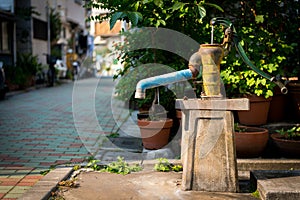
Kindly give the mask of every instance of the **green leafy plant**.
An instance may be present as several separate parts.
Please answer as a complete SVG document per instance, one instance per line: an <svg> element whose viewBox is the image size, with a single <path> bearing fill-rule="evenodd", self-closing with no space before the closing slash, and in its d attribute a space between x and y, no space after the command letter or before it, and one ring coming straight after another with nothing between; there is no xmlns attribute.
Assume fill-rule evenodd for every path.
<svg viewBox="0 0 300 200"><path fill-rule="evenodd" d="M107 136L109 138L116 138L120 136L120 134L118 133L112 133Z"/></svg>
<svg viewBox="0 0 300 200"><path fill-rule="evenodd" d="M88 1L85 5L85 7L92 7L97 8L108 9L112 12L104 16L99 15L90 17L89 20L101 20L99 21L110 19L110 28L113 28L117 20L124 20L128 22L130 21L133 26L145 25L158 27L161 26L166 26L169 22L173 20L172 17L180 18L184 18L187 16L193 16L193 22L201 23L203 18L207 15L206 7L210 7L216 9L223 12L222 8L216 4L206 2L205 0L190 2L183 2L176 0L169 1L157 0L150 0L128 1L113 1L101 0L99 1Z"/></svg>
<svg viewBox="0 0 300 200"><path fill-rule="evenodd" d="M74 165L73 168L74 171L76 171L80 169L81 169L81 165Z"/></svg>
<svg viewBox="0 0 300 200"><path fill-rule="evenodd" d="M5 67L6 73L6 78L9 83L19 85L20 88L26 88L32 85L33 78L36 74L42 68L42 64L39 62L38 57L37 55L33 55L30 53L21 53L17 55L17 61L14 66L9 66Z"/></svg>
<svg viewBox="0 0 300 200"><path fill-rule="evenodd" d="M240 126L237 122L236 124L235 122L234 127L235 132L244 132L248 129L246 127L242 126Z"/></svg>
<svg viewBox="0 0 300 200"><path fill-rule="evenodd" d="M286 139L289 140L300 140L300 127L298 127L294 126L294 127L287 129L283 128L275 131L278 133Z"/></svg>
<svg viewBox="0 0 300 200"><path fill-rule="evenodd" d="M100 160L94 159L90 159L87 164L86 167L86 168L90 168L96 171L100 170L101 169L102 169L100 165L97 164L101 161Z"/></svg>
<svg viewBox="0 0 300 200"><path fill-rule="evenodd" d="M256 198L259 199L260 199L260 195L258 190L257 190L253 192L252 191L251 195Z"/></svg>
<svg viewBox="0 0 300 200"><path fill-rule="evenodd" d="M233 18L233 22L239 36L243 41L242 45L253 64L261 70L274 76L279 75L286 76L290 70L289 66L293 63L298 63L296 54L297 50L297 40L299 40L299 33L295 38L288 36L291 35L296 34L297 29L294 23L295 22L292 16L296 13L295 2L284 3L284 8L282 3L274 1L258 1L254 2L246 1L241 1L241 7L227 6L225 9L231 8L231 14L234 8L236 14ZM259 96L263 96L266 98L273 96L274 84L254 72L244 64L241 58L233 50L223 63L223 67L221 74L226 90L227 96L232 97L242 96L252 94ZM285 15L282 13L287 13L287 9L289 14ZM272 10L270 13L270 7ZM289 31L283 31L287 29Z"/></svg>
<svg viewBox="0 0 300 200"><path fill-rule="evenodd" d="M103 8L111 11L106 15L91 16L89 20L95 20L104 21L110 19L110 27L112 28L118 19L121 19L131 23L132 27L163 27L178 31L191 37L201 43L209 40L209 33L210 31L208 15L213 12L217 12L221 13L224 10L218 5L204 1L183 2L178 0L167 1L159 0L120 1L113 1L102 0L98 1L90 1L86 3L85 7ZM124 42L115 44L115 53L117 53L117 57L122 63L124 67L115 74L114 79L120 78L116 88L117 97L124 101L128 101L132 104L136 104L139 108L145 106L151 105L155 93L153 89L147 90L146 99L134 99L134 92L136 84L142 78L158 75L157 70L151 70L153 65L145 65L148 63L162 64L171 68L175 71L188 68L188 61L174 53L158 49L150 48L155 41L149 34L141 29L130 29L133 31L125 31L120 33L126 38ZM175 101L175 94L163 87L160 87L161 106L162 104L168 112L174 109ZM131 76L132 71L142 65L146 66L137 73ZM143 44L143 49L137 47L136 45ZM172 45L176 46L177 44L175 40ZM196 25L200 28L195 28Z"/></svg>
<svg viewBox="0 0 300 200"><path fill-rule="evenodd" d="M116 161L109 164L102 170L100 171L104 172L115 173L124 175L128 174L132 172L137 172L142 170L142 167L139 165L137 164L130 166L126 161L125 162L123 157L118 156Z"/></svg>
<svg viewBox="0 0 300 200"><path fill-rule="evenodd" d="M177 172L182 171L182 166L180 165L175 165L169 162L168 159L164 158L160 158L156 160L158 160L158 163L155 164L154 169L157 171L166 172L173 171Z"/></svg>
<svg viewBox="0 0 300 200"><path fill-rule="evenodd" d="M240 38L244 40L243 47L253 64L262 70L273 75L281 74L279 75L295 74L300 76L299 59L299 45L300 36L298 33L298 6L297 1L290 1L286 2L278 1L232 1L226 0L218 3L218 5L205 1L184 2L177 0L168 1L156 0L124 1L111 1L103 0L99 1L88 1L86 7L105 8L111 11L108 15L91 16L91 20L110 20L111 27L114 25L117 19L121 19L132 22L133 26L142 27L162 27L172 29L189 36L201 44L210 42L210 28L209 21L211 17L222 16L231 20L234 24ZM227 96L232 97L253 94L267 98L273 95L274 84L250 70L236 54L233 49L221 66L222 71L221 75L226 89ZM124 68L119 71L116 77L123 77L132 69L144 63L161 63L170 66L176 70L187 69L187 61L170 53L157 49L141 49L133 51L128 51L128 43L132 43L132 39L126 35L127 41L118 47L120 51L119 59L124 63ZM222 33L215 33L214 41L220 43L219 37ZM145 44L151 44L151 38L148 39ZM122 92L121 86L118 92Z"/></svg>

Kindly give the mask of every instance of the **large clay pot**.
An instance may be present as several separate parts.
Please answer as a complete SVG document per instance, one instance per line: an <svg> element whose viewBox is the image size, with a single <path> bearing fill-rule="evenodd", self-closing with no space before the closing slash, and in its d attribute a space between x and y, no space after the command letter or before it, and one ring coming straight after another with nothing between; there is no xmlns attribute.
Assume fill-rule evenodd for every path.
<svg viewBox="0 0 300 200"><path fill-rule="evenodd" d="M300 83L298 82L291 82L290 84L289 82L288 86L289 96L291 100L290 111L291 109L290 115L292 116L292 120L300 121Z"/></svg>
<svg viewBox="0 0 300 200"><path fill-rule="evenodd" d="M269 137L269 133L267 129L255 127L247 127L241 126L241 127L243 131L241 132L235 132L235 136L236 152L238 158L244 158L257 157L261 156L267 144Z"/></svg>
<svg viewBox="0 0 300 200"><path fill-rule="evenodd" d="M168 119L156 121L150 121L146 119L138 119L138 125L140 129L142 140L142 141L144 148L153 150L154 149L159 149L163 147L168 144L170 132L171 128L173 124L173 120L172 119Z"/></svg>
<svg viewBox="0 0 300 200"><path fill-rule="evenodd" d="M251 95L246 97L250 100L250 110L248 111L237 111L238 116L240 124L247 125L255 125L255 126L259 125L263 125L267 123L268 115L270 104L270 102L272 98L269 98L267 99L262 96Z"/></svg>
<svg viewBox="0 0 300 200"><path fill-rule="evenodd" d="M277 133L273 133L275 134L271 134L271 137L274 143L280 151L282 155L282 156L287 157L300 158L300 140L288 140L284 138L284 137Z"/></svg>
<svg viewBox="0 0 300 200"><path fill-rule="evenodd" d="M273 96L271 101L270 102L270 106L268 116L268 122L274 123L275 122L280 122L284 121L287 108L286 103L287 105L287 98L288 96L286 94L282 94L280 91L279 87L276 87L274 91L274 96Z"/></svg>

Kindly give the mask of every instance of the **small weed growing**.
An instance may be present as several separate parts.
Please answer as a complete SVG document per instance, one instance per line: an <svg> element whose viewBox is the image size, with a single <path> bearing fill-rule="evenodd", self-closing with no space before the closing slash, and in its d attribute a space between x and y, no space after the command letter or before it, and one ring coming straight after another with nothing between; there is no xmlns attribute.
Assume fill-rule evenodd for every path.
<svg viewBox="0 0 300 200"><path fill-rule="evenodd" d="M252 196L256 198L260 199L260 195L257 189L255 192L251 193Z"/></svg>
<svg viewBox="0 0 300 200"><path fill-rule="evenodd" d="M50 168L46 170L40 172L40 174L44 176L48 174L51 170L55 169L55 166L50 166Z"/></svg>
<svg viewBox="0 0 300 200"><path fill-rule="evenodd" d="M98 171L103 168L99 165L97 164L101 161L96 159L91 159L88 161L88 165L87 163L86 168L90 168L96 171Z"/></svg>
<svg viewBox="0 0 300 200"><path fill-rule="evenodd" d="M119 133L112 133L107 136L109 138L115 138L119 137Z"/></svg>
<svg viewBox="0 0 300 200"><path fill-rule="evenodd" d="M165 158L158 158L160 159L156 159L160 162L156 164L155 163L154 169L157 171L166 172L173 171L177 172L182 171L182 166L180 165L173 165L172 163L168 163L170 162Z"/></svg>
<svg viewBox="0 0 300 200"><path fill-rule="evenodd" d="M103 169L101 171L105 172L114 173L125 175L130 173L133 172L141 171L142 169L142 167L141 166L137 164L132 166L129 166L129 165L126 161L125 162L123 157L117 157L117 161L113 162L109 164Z"/></svg>

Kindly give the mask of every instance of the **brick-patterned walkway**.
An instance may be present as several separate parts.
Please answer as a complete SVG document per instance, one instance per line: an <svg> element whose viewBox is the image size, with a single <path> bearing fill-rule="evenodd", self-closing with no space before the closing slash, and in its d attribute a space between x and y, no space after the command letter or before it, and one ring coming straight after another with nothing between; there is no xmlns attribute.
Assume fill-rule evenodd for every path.
<svg viewBox="0 0 300 200"><path fill-rule="evenodd" d="M81 123L77 121L77 126L74 125L72 98L74 94L74 83L70 82L66 83L50 88L43 88L30 91L7 97L4 101L0 101L0 199L16 199L41 178L40 172L53 166L61 164L81 162L87 157L91 155L91 149L95 154L97 147L97 140L101 135L113 132L115 128L111 114L111 95L114 84L111 78L104 78L99 81L97 89L93 88L98 80L94 79L88 79L77 81L83 85L77 93L84 95L83 93L92 91L97 95L95 104L97 108L103 110L96 112L97 116L96 120L100 125L100 129L90 127L90 130L84 129L77 133ZM76 102L77 106L76 108L83 111L89 106L84 98L81 102ZM86 121L82 121L83 124L88 122L88 117Z"/></svg>

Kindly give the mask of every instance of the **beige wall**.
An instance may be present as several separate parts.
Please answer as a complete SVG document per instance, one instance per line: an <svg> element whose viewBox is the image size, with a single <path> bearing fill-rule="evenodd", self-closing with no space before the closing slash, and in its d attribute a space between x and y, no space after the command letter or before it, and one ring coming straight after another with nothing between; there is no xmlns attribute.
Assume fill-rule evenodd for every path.
<svg viewBox="0 0 300 200"><path fill-rule="evenodd" d="M46 64L46 56L42 54L47 53L47 41L41 40L36 39L32 38L32 51L33 55L38 55L39 61L43 63L44 64ZM46 4L46 0L31 0L32 6L36 8L37 12L41 13L40 14L40 16L34 15L34 18L40 19L41 20L47 22ZM32 36L33 38L33 34L32 32ZM32 30L33 32L33 29Z"/></svg>
<svg viewBox="0 0 300 200"><path fill-rule="evenodd" d="M67 21L71 21L75 23L78 23L81 28L84 29L85 27L85 10L82 5L77 4L74 0L48 0L49 6L53 8L56 8L60 13L62 18L61 18L63 26L66 28L66 39L71 38L70 27ZM47 53L47 41L41 40L36 39L32 38L32 46L33 50L32 51L34 55L38 55L40 61L44 64L46 64L46 57L42 54ZM43 21L47 22L47 15L46 10L47 0L31 0L32 6L36 8L36 9L40 14L40 16L34 15L34 17Z"/></svg>

